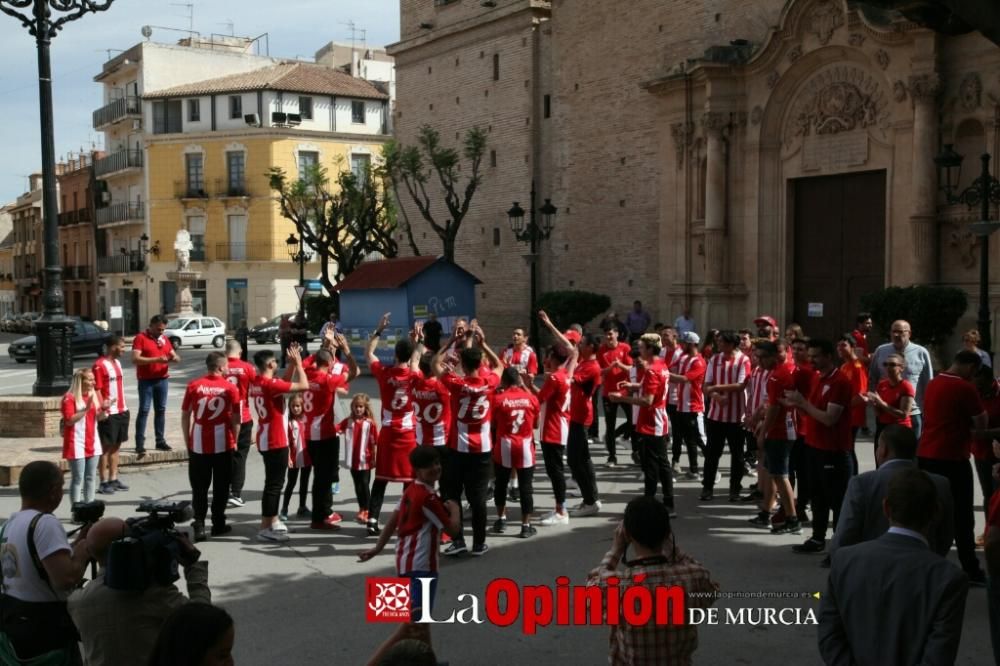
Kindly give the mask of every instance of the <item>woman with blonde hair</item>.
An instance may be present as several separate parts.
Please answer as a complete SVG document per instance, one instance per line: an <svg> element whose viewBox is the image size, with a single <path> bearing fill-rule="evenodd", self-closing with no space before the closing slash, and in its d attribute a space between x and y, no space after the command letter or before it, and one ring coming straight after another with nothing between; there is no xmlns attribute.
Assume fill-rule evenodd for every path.
<svg viewBox="0 0 1000 666"><path fill-rule="evenodd" d="M75 371L70 390L64 396L61 403L63 446L63 458L68 461L71 473L70 496L71 504L94 501L98 460L102 452L96 424L108 417L109 403L102 403L95 387L95 380L91 368L82 368Z"/></svg>
<svg viewBox="0 0 1000 666"><path fill-rule="evenodd" d="M979 355L983 366L992 368L992 361L988 353L978 347L981 340L981 336L978 330L972 329L963 334L963 349L973 352Z"/></svg>

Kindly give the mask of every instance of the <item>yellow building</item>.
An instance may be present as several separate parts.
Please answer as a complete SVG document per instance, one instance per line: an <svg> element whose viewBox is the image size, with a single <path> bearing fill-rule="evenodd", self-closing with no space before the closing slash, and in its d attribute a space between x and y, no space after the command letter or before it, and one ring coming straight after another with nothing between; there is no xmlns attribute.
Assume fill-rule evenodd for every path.
<svg viewBox="0 0 1000 666"><path fill-rule="evenodd" d="M148 248L149 266L144 287L151 312L174 312L178 288L166 275L177 267L174 245L178 230L187 229L192 239L191 270L200 272L203 279L192 288L194 307L235 327L245 318L252 325L261 319L297 309L296 287L300 269L290 258L287 238L297 231L293 222L281 216L267 176L272 167L282 167L291 178L315 163L325 167L334 181L337 171L363 168L375 159L386 139L388 97L372 84L327 67L295 62L164 90L144 96L154 129L146 138L149 231ZM319 269L316 257L304 267L306 280L316 279Z"/></svg>

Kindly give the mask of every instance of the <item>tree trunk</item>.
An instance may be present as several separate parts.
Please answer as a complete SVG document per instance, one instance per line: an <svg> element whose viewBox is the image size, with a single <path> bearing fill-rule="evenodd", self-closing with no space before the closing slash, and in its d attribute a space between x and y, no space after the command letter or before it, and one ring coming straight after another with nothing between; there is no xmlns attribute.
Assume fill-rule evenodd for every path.
<svg viewBox="0 0 1000 666"><path fill-rule="evenodd" d="M455 264L455 234L449 234L443 238L443 256L446 261Z"/></svg>

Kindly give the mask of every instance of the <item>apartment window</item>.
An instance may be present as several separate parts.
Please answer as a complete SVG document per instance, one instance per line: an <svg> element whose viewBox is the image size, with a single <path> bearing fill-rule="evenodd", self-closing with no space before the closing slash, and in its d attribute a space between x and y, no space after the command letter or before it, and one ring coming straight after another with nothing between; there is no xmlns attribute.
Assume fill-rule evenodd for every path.
<svg viewBox="0 0 1000 666"><path fill-rule="evenodd" d="M497 82L500 78L500 58L499 54L493 54L493 80Z"/></svg>
<svg viewBox="0 0 1000 666"><path fill-rule="evenodd" d="M309 171L309 170L318 166L319 162L319 153L315 151L299 151L298 158L299 177L301 181Z"/></svg>
<svg viewBox="0 0 1000 666"><path fill-rule="evenodd" d="M543 117L547 119L551 117L551 96L547 93L543 98Z"/></svg>
<svg viewBox="0 0 1000 666"><path fill-rule="evenodd" d="M206 224L204 216L193 216L188 218L188 229L192 246L190 257L190 261L205 261L205 234Z"/></svg>
<svg viewBox="0 0 1000 666"><path fill-rule="evenodd" d="M187 192L189 196L204 196L204 168L203 155L199 153L190 153L185 156L186 168Z"/></svg>
<svg viewBox="0 0 1000 666"><path fill-rule="evenodd" d="M245 215L229 215L227 220L228 226L229 248L229 261L243 261L247 259L246 231L247 231L247 219Z"/></svg>
<svg viewBox="0 0 1000 666"><path fill-rule="evenodd" d="M352 101L352 123L359 124L363 124L366 122L365 103L364 101L356 101Z"/></svg>
<svg viewBox="0 0 1000 666"><path fill-rule="evenodd" d="M368 170L370 166L370 155L364 154L351 154L351 170L354 176L360 181Z"/></svg>
<svg viewBox="0 0 1000 666"><path fill-rule="evenodd" d="M245 154L241 151L227 152L228 189L230 195L243 195L245 192Z"/></svg>
<svg viewBox="0 0 1000 666"><path fill-rule="evenodd" d="M242 97L238 95L229 97L229 115L230 119L239 119L243 117L242 102Z"/></svg>
<svg viewBox="0 0 1000 666"><path fill-rule="evenodd" d="M188 122L200 122L200 99L188 99Z"/></svg>
<svg viewBox="0 0 1000 666"><path fill-rule="evenodd" d="M306 96L299 96L299 113L302 119L307 120L313 120L313 98Z"/></svg>
<svg viewBox="0 0 1000 666"><path fill-rule="evenodd" d="M169 100L153 103L153 134L180 133L182 130L182 117L183 109L181 100Z"/></svg>
<svg viewBox="0 0 1000 666"><path fill-rule="evenodd" d="M496 150L491 150L490 153L490 166L492 167L496 167L497 165L497 155Z"/></svg>

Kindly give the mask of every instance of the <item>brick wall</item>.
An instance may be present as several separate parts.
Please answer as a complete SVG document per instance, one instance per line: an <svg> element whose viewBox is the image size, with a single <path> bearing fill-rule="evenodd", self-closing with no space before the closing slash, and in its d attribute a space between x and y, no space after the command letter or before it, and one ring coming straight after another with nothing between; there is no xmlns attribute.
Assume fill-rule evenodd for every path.
<svg viewBox="0 0 1000 666"><path fill-rule="evenodd" d="M59 425L61 419L60 406L61 398L57 397L47 398L41 398L19 396L15 397L0 397L0 437L56 437L60 436Z"/></svg>

